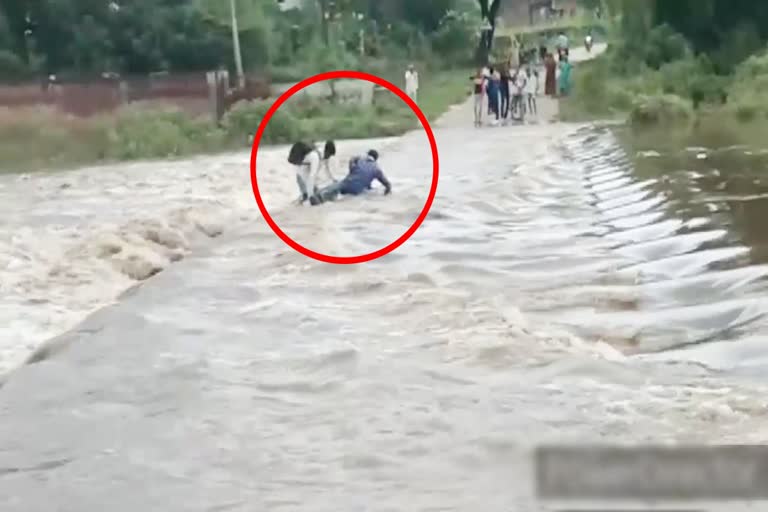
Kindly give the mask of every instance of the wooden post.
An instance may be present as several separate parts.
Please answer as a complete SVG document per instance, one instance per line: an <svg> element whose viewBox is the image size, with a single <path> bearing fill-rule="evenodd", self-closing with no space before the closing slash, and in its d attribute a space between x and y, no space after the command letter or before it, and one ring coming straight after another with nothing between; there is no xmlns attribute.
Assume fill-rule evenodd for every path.
<svg viewBox="0 0 768 512"><path fill-rule="evenodd" d="M119 105L122 106L128 104L130 100L129 91L129 86L126 81L121 79L118 83L118 89Z"/></svg>
<svg viewBox="0 0 768 512"><path fill-rule="evenodd" d="M211 71L206 73L206 77L209 94L209 105L212 121L218 125L223 117L225 110L225 106L227 89L226 84L228 80L228 75L226 71Z"/></svg>
<svg viewBox="0 0 768 512"><path fill-rule="evenodd" d="M217 94L217 89L216 85L217 81L216 74L218 73L214 71L210 71L206 73L206 79L208 88L209 96L209 109L213 123L217 125L219 120L218 117Z"/></svg>
<svg viewBox="0 0 768 512"><path fill-rule="evenodd" d="M236 0L230 0L231 21L232 29L233 46L238 83L238 87L242 90L245 86L245 80L240 43L238 23L236 7Z"/></svg>
<svg viewBox="0 0 768 512"><path fill-rule="evenodd" d="M360 99L362 106L371 106L373 103L374 92L375 84L371 83L372 82L362 81L361 88Z"/></svg>
<svg viewBox="0 0 768 512"><path fill-rule="evenodd" d="M328 0L319 0L320 13L321 19L321 31L324 43L327 47L329 44L329 19L330 15L328 5Z"/></svg>
<svg viewBox="0 0 768 512"><path fill-rule="evenodd" d="M216 92L217 100L217 124L220 123L226 111L227 106L226 102L228 90L227 84L229 83L229 76L227 71L217 72Z"/></svg>

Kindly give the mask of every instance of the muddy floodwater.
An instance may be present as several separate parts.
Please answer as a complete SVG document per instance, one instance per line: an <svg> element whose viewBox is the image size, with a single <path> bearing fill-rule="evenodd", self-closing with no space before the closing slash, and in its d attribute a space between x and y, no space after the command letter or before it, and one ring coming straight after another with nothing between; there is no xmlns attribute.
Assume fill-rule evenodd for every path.
<svg viewBox="0 0 768 512"><path fill-rule="evenodd" d="M437 198L425 225L395 253L365 265L331 266L296 254L270 231L253 201L246 153L0 178L0 365L9 372L0 393L0 510L6 512L267 511L539 511L533 496L529 449L541 442L629 441L760 442L768 441L766 309L768 146L692 144L635 136L614 127L553 124L476 129L470 123L436 127L441 169ZM414 221L426 200L433 167L425 135L416 132L394 140L338 142L342 161L375 145L395 189L391 198L373 194L312 209L290 206L297 190L282 147L263 151L259 156L260 182L267 207L287 234L314 250L340 255L368 252L391 242Z"/></svg>

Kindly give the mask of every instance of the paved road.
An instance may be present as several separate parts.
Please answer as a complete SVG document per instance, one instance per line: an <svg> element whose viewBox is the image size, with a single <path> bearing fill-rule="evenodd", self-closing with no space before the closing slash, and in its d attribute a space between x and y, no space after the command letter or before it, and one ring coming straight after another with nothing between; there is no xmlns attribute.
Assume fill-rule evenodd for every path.
<svg viewBox="0 0 768 512"><path fill-rule="evenodd" d="M453 107L434 124L437 126L446 127L467 125L471 125L473 121L473 99L469 98L466 102ZM556 122L559 117L559 100L546 96L542 92L537 99L538 116L529 117L528 122L536 124L544 124ZM571 62L575 64L573 73L578 73L578 63L591 60L603 54L607 48L607 44L601 43L594 46L592 52L587 52L584 47L579 47L573 48L570 52ZM542 81L541 87L543 90L543 70L540 74Z"/></svg>

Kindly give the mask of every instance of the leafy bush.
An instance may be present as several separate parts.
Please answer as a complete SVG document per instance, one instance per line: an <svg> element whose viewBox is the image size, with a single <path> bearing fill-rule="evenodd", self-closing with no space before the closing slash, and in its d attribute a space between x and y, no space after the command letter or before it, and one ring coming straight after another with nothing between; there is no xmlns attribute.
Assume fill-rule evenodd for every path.
<svg viewBox="0 0 768 512"><path fill-rule="evenodd" d="M630 110L636 95L655 88L652 75L644 74L639 74L637 80L626 80L617 79L615 71L611 68L609 59L596 59L596 60L577 64L578 73L574 73L573 101L565 102L562 106L562 114L564 118L574 117L578 118L594 116L611 117L618 112L626 112Z"/></svg>
<svg viewBox="0 0 768 512"><path fill-rule="evenodd" d="M745 60L737 67L734 75L737 82L747 82L761 77L768 76L768 51L764 51L752 56Z"/></svg>
<svg viewBox="0 0 768 512"><path fill-rule="evenodd" d="M49 127L37 136L47 138L49 147L58 147L63 159L76 153L78 157L68 159L73 162L93 160L125 160L145 158L163 158L216 150L223 144L223 133L206 120L193 118L179 110L171 108L159 108L154 104L136 104L121 109L112 117L103 116L91 119L69 118Z"/></svg>
<svg viewBox="0 0 768 512"><path fill-rule="evenodd" d="M765 100L754 96L749 96L747 97L740 98L729 105L729 109L739 121L747 122L755 120L761 117L768 117L768 113L766 107Z"/></svg>
<svg viewBox="0 0 768 512"><path fill-rule="evenodd" d="M223 126L230 140L247 142L256 132L262 120L272 105L271 101L258 100L237 103L223 118ZM300 134L299 122L290 110L284 106L277 110L267 125L262 138L265 143L285 143L295 140Z"/></svg>
<svg viewBox="0 0 768 512"><path fill-rule="evenodd" d="M657 70L665 64L681 60L692 58L692 52L689 45L684 37L666 25L661 25L650 29L635 27L633 33L621 35L619 42L610 46L606 56L615 70L623 76L629 76L650 70Z"/></svg>
<svg viewBox="0 0 768 512"><path fill-rule="evenodd" d="M762 117L768 117L768 52L763 52L747 59L736 68L728 98L728 108L739 121L750 121Z"/></svg>
<svg viewBox="0 0 768 512"><path fill-rule="evenodd" d="M691 99L695 108L703 103L720 104L724 103L727 96L728 78L715 74L711 63L704 55L696 59L689 58L668 63L662 66L659 74L661 78L663 91L666 94L672 94Z"/></svg>
<svg viewBox="0 0 768 512"><path fill-rule="evenodd" d="M286 66L271 66L269 74L273 83L290 83L302 81L313 74L311 71L307 71L306 68L298 65L288 65Z"/></svg>
<svg viewBox="0 0 768 512"><path fill-rule="evenodd" d="M746 22L728 31L722 39L722 43L716 51L712 52L712 59L719 74L729 74L733 72L736 67L752 54L762 48L764 43L759 31L752 22Z"/></svg>
<svg viewBox="0 0 768 512"><path fill-rule="evenodd" d="M8 78L17 79L29 76L30 71L25 63L15 54L7 50L0 50L0 78Z"/></svg>
<svg viewBox="0 0 768 512"><path fill-rule="evenodd" d="M14 171L102 161L174 157L246 147L272 103L272 101L238 102L224 117L221 127L217 127L208 117L196 118L174 108L162 108L155 102L130 105L113 114L90 118L79 118L65 115L53 108L19 109L0 109L0 151L2 168ZM278 110L268 124L262 140L266 143L288 143L300 138L317 141L327 138L346 139L399 135L418 126L417 119L406 105L392 94L375 95L373 108L347 103L332 105L325 99L302 96L295 96ZM421 108L431 120L451 106L468 95L467 79L469 70L427 74L423 75Z"/></svg>
<svg viewBox="0 0 768 512"><path fill-rule="evenodd" d="M440 23L438 30L431 37L431 42L433 50L443 57L456 63L464 64L473 62L475 44L467 44L476 40L476 19L470 18L469 13L461 13L454 11L450 11L443 19Z"/></svg>
<svg viewBox="0 0 768 512"><path fill-rule="evenodd" d="M667 95L638 96L634 101L629 116L629 123L635 126L639 126L656 125L662 123L672 123L690 120L693 114L693 108L690 101L678 96L666 94Z"/></svg>
<svg viewBox="0 0 768 512"><path fill-rule="evenodd" d="M644 61L651 69L658 69L663 65L667 63L684 59L690 56L691 52L688 44L685 38L666 24L652 28L645 43Z"/></svg>
<svg viewBox="0 0 768 512"><path fill-rule="evenodd" d="M157 111L142 108L138 106L132 106L119 112L114 126L110 132L110 157L118 159L159 158L178 156L184 153L187 142L182 124L186 120L181 112L170 109Z"/></svg>

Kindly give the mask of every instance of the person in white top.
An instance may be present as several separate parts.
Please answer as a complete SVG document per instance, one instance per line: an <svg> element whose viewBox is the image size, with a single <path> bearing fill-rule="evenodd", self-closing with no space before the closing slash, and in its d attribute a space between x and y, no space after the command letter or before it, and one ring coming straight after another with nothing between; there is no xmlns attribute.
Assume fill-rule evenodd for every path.
<svg viewBox="0 0 768 512"><path fill-rule="evenodd" d="M336 149L334 141L330 140L326 142L322 155L318 148L302 142L295 143L291 148L288 158L289 163L295 166L297 183L301 195L297 202L301 205L308 200L313 205L320 203L317 196L318 188L318 175L322 167L331 182L337 182L330 169L331 164L335 162Z"/></svg>
<svg viewBox="0 0 768 512"><path fill-rule="evenodd" d="M515 69L519 66L520 62L520 43L515 35L512 41L512 45L509 61L510 69Z"/></svg>
<svg viewBox="0 0 768 512"><path fill-rule="evenodd" d="M526 113L526 108L525 93L528 80L524 69L521 67L517 69L514 84L514 94L515 100L518 110L518 118L520 121L524 121Z"/></svg>
<svg viewBox="0 0 768 512"><path fill-rule="evenodd" d="M417 101L418 92L419 86L419 78L418 73L415 69L414 65L411 64L406 71L405 76L406 92L411 99L415 102Z"/></svg>
<svg viewBox="0 0 768 512"><path fill-rule="evenodd" d="M539 80L538 73L529 66L526 71L527 77L525 88L525 96L527 97L528 111L537 116L537 103L536 98L539 88Z"/></svg>

